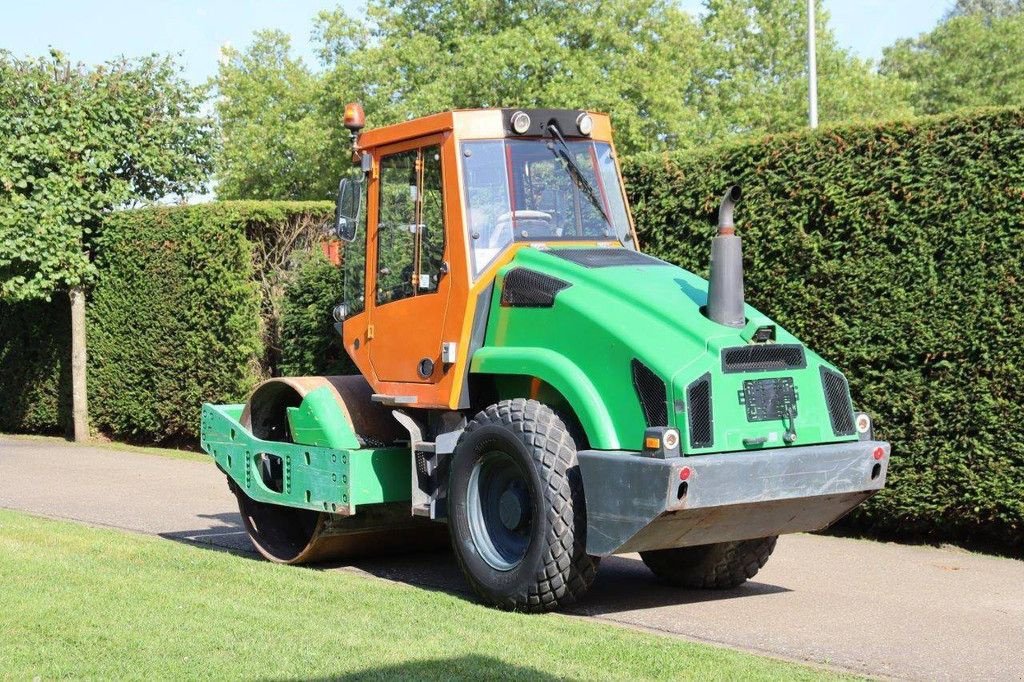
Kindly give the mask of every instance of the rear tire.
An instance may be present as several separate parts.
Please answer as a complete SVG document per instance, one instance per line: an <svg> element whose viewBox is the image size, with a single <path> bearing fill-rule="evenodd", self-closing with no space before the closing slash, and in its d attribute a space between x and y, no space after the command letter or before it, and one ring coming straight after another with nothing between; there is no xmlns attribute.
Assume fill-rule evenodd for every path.
<svg viewBox="0 0 1024 682"><path fill-rule="evenodd" d="M576 447L564 424L551 409L534 400L504 400L479 412L467 426L452 456L449 487L449 528L458 563L474 591L484 600L502 609L535 612L549 611L573 603L592 585L599 559L585 554L586 517L583 487L576 457Z"/></svg>
<svg viewBox="0 0 1024 682"><path fill-rule="evenodd" d="M754 577L765 564L776 546L777 535L763 538L690 547L647 551L640 553L642 560L658 578L674 586L703 589L728 589L736 587Z"/></svg>

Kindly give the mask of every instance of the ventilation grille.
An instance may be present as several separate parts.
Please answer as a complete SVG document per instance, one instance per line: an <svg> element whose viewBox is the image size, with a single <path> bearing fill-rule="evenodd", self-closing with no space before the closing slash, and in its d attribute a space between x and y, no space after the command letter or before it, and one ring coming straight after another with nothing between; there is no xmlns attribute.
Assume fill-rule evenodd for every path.
<svg viewBox="0 0 1024 682"><path fill-rule="evenodd" d="M832 428L834 435L839 436L853 435L855 431L855 424L848 384L844 376L839 373L822 366L820 370L822 385Z"/></svg>
<svg viewBox="0 0 1024 682"><path fill-rule="evenodd" d="M635 358L631 363L633 383L638 398L648 427L667 426L667 400L665 383L644 364Z"/></svg>
<svg viewBox="0 0 1024 682"><path fill-rule="evenodd" d="M549 253L569 261L588 268L596 268L620 266L666 266L670 264L648 255L625 248L566 248L564 249L552 249Z"/></svg>
<svg viewBox="0 0 1024 682"><path fill-rule="evenodd" d="M728 348L721 351L723 373L754 372L793 369L802 369L806 367L806 359L803 346L798 344L760 344Z"/></svg>
<svg viewBox="0 0 1024 682"><path fill-rule="evenodd" d="M567 282L526 268L516 267L507 273L504 280L501 297L501 305L508 307L522 307L533 308L552 307L557 293L562 290L572 285Z"/></svg>
<svg viewBox="0 0 1024 682"><path fill-rule="evenodd" d="M691 448L705 448L713 445L713 424L711 400L711 376L708 372L688 386L686 396L688 413L689 439Z"/></svg>

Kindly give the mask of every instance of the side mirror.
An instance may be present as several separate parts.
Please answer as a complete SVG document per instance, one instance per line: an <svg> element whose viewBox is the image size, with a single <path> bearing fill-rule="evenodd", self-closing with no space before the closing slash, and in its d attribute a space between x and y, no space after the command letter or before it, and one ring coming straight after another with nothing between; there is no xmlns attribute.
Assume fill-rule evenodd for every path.
<svg viewBox="0 0 1024 682"><path fill-rule="evenodd" d="M362 179L356 180L349 178L343 178L339 184L336 206L334 232L341 239L347 242L354 240L361 213L362 203Z"/></svg>

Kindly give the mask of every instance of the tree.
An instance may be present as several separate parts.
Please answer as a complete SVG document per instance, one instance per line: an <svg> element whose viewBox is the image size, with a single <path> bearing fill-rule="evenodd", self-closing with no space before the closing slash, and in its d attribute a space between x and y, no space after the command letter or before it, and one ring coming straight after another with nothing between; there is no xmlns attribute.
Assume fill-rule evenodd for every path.
<svg viewBox="0 0 1024 682"><path fill-rule="evenodd" d="M88 438L85 392L85 292L94 272L90 249L101 228L104 214L135 201L152 200L201 188L209 171L214 139L211 121L199 114L204 94L185 83L172 59L153 56L135 60L119 59L94 68L72 63L57 50L45 57L21 59L0 50L0 169L0 302L49 299L58 291L69 294L72 306L72 364L75 438Z"/></svg>
<svg viewBox="0 0 1024 682"><path fill-rule="evenodd" d="M224 49L218 75L216 109L223 131L223 146L219 157L218 196L223 198L286 199L309 198L327 198L330 186L339 166L331 157L332 135L337 135L337 124L332 124L319 106L323 80L315 77L302 61L291 55L290 38L279 31L262 31L256 33L252 44L243 52L229 48Z"/></svg>
<svg viewBox="0 0 1024 682"><path fill-rule="evenodd" d="M1019 3L977 0L969 1L961 0L950 15L933 30L914 39L904 39L885 49L880 71L900 79L912 87L911 102L918 113L930 114L948 112L964 107L1024 105L1024 16Z"/></svg>
<svg viewBox="0 0 1024 682"><path fill-rule="evenodd" d="M954 6L950 9L945 18L947 20L954 17L972 15L980 15L990 19L1007 17L1024 11L1024 0L957 0Z"/></svg>
<svg viewBox="0 0 1024 682"><path fill-rule="evenodd" d="M707 13L700 22L703 38L699 71L690 97L702 112L705 125L701 135L707 140L737 133L781 132L805 126L808 116L807 53L807 0L707 0ZM816 10L816 31L820 121L827 122L889 118L909 113L905 98L905 88L894 80L874 73L870 64L839 47L828 25L828 14L819 6Z"/></svg>
<svg viewBox="0 0 1024 682"><path fill-rule="evenodd" d="M261 32L245 52L232 52L218 74L218 114L226 140L220 162L218 195L229 197L323 198L331 195L347 159L348 134L341 125L345 101L360 100L374 127L452 108L498 106L591 108L611 112L622 152L662 148L676 140L692 138L699 124L697 111L684 100L699 41L695 21L668 0L592 0L576 3L547 0L462 0L458 2L424 2L420 0L371 0L365 18L353 18L341 10L320 13L314 31L324 70L315 75L290 54L286 36ZM268 171L284 167L274 178Z"/></svg>
<svg viewBox="0 0 1024 682"><path fill-rule="evenodd" d="M341 124L344 103L360 100L371 125L378 126L453 108L498 107L557 107L594 109L611 113L619 152L655 151L703 143L736 134L783 131L801 127L806 120L806 0L706 0L708 13L699 21L670 0L370 0L365 17L356 18L339 9L319 14L314 29L322 70L313 72L291 55L285 35L261 32L247 51L230 53L217 78L221 98L217 109L226 140L219 170L220 192L225 197L325 198L330 196L347 159L348 136ZM819 12L819 59L821 119L827 121L898 116L909 112L902 83L874 72L871 65L838 48L827 26L827 14Z"/></svg>

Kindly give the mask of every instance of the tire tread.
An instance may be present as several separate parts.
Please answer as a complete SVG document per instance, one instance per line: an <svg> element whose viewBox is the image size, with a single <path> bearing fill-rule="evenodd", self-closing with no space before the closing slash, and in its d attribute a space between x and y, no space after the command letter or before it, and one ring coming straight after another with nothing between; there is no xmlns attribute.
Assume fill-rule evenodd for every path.
<svg viewBox="0 0 1024 682"><path fill-rule="evenodd" d="M767 562L776 545L777 535L763 538L682 548L646 551L640 553L643 561L657 577L670 584L682 587L702 589L729 589L734 588L754 577Z"/></svg>
<svg viewBox="0 0 1024 682"><path fill-rule="evenodd" d="M466 427L467 434L484 425L500 425L509 429L528 449L541 478L548 523L542 564L531 583L525 584L519 592L496 603L499 608L531 612L545 612L574 603L593 583L599 559L588 555L585 550L586 517L583 491L577 465L575 444L561 419L547 406L535 400L518 398L498 402L480 411ZM460 554L455 552L459 565L477 594L489 601L495 602L484 586L473 579Z"/></svg>

